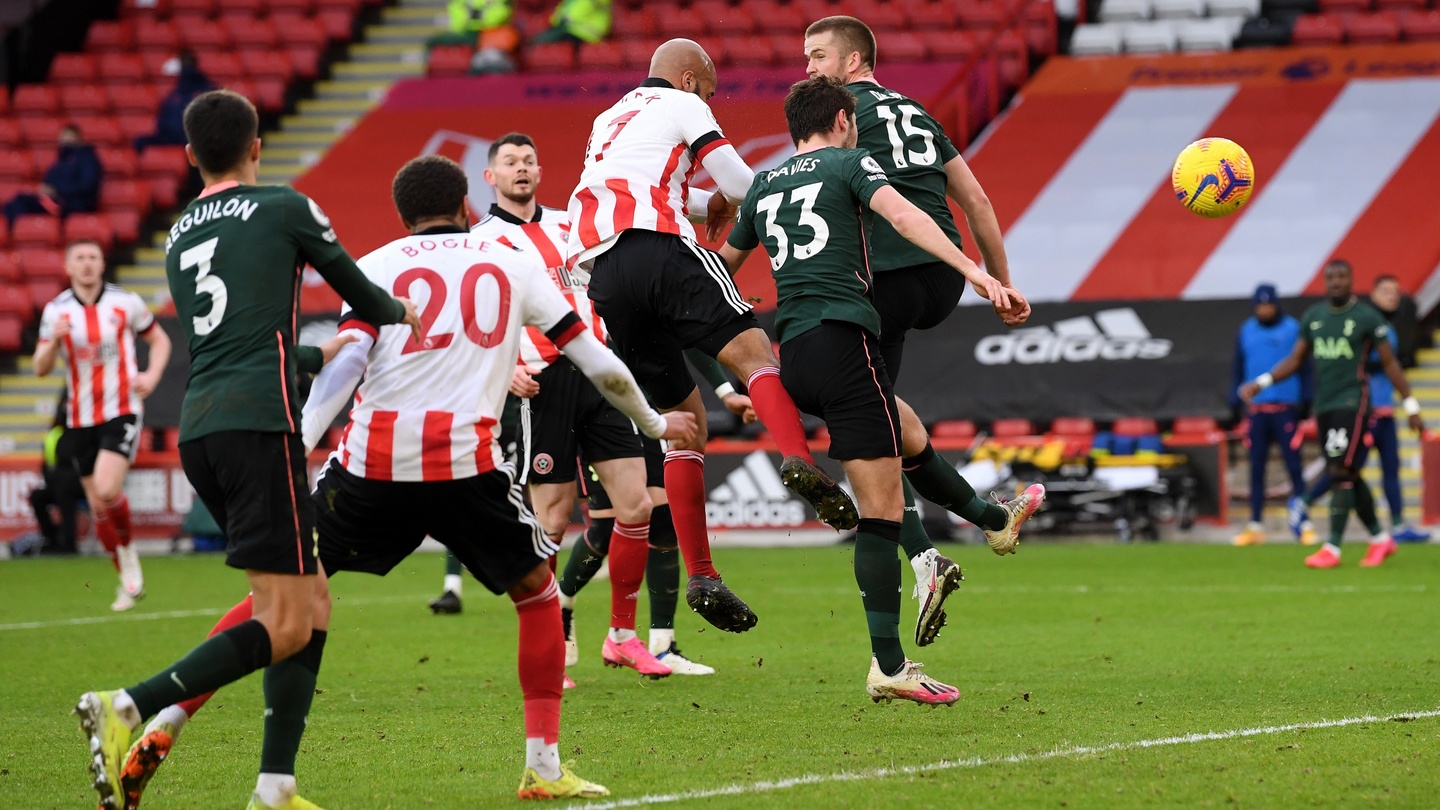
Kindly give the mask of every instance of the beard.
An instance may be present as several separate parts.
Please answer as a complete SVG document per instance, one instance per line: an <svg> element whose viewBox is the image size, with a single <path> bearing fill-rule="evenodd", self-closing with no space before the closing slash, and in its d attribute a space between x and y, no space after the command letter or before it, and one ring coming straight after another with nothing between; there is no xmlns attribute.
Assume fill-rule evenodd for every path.
<svg viewBox="0 0 1440 810"><path fill-rule="evenodd" d="M510 201L522 204L527 204L533 200L536 194L535 185L532 181L528 186L522 189L516 189L513 184L509 191L501 192L503 196Z"/></svg>

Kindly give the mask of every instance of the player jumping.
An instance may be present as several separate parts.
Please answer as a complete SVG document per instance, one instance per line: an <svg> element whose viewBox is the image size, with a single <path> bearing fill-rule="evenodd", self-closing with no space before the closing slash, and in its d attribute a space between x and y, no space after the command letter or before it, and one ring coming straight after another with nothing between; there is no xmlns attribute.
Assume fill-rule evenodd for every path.
<svg viewBox="0 0 1440 810"><path fill-rule="evenodd" d="M104 257L100 243L83 239L67 245L64 265L72 287L44 306L39 329L39 341L34 354L34 373L42 378L53 370L58 353L64 352L68 368L66 425L72 456L94 519L96 533L121 578L111 610L129 611L144 594L143 572L132 539L130 508L122 487L138 448L143 399L154 391L171 355L171 342L140 296L103 281ZM138 372L134 336L138 334L150 347L147 370Z"/></svg>

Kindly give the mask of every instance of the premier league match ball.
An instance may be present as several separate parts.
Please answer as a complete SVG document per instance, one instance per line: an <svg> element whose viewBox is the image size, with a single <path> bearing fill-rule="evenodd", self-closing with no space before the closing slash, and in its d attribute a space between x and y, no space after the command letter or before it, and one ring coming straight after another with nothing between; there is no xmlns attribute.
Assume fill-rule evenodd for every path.
<svg viewBox="0 0 1440 810"><path fill-rule="evenodd" d="M1233 213L1245 205L1251 195L1254 184L1254 170L1248 155L1238 143L1222 138L1204 138L1188 145L1177 157L1172 172L1172 183L1177 199L1191 212L1207 218L1219 218Z"/></svg>

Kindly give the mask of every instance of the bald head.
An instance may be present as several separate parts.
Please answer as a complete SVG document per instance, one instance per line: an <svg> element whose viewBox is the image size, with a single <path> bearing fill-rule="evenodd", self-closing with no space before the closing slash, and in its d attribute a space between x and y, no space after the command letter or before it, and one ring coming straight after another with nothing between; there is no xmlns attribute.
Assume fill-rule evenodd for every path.
<svg viewBox="0 0 1440 810"><path fill-rule="evenodd" d="M664 79L676 88L699 95L702 99L707 100L714 94L717 82L714 63L698 43L687 39L672 39L659 46L653 55L649 71L649 77Z"/></svg>

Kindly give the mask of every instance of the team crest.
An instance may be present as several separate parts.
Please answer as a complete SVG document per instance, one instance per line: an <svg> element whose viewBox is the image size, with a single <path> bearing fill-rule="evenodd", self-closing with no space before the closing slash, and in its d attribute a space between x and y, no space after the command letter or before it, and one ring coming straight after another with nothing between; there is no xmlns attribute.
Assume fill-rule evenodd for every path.
<svg viewBox="0 0 1440 810"><path fill-rule="evenodd" d="M553 459L548 453L540 453L533 459L532 468L535 473L543 475L552 471L553 467Z"/></svg>

